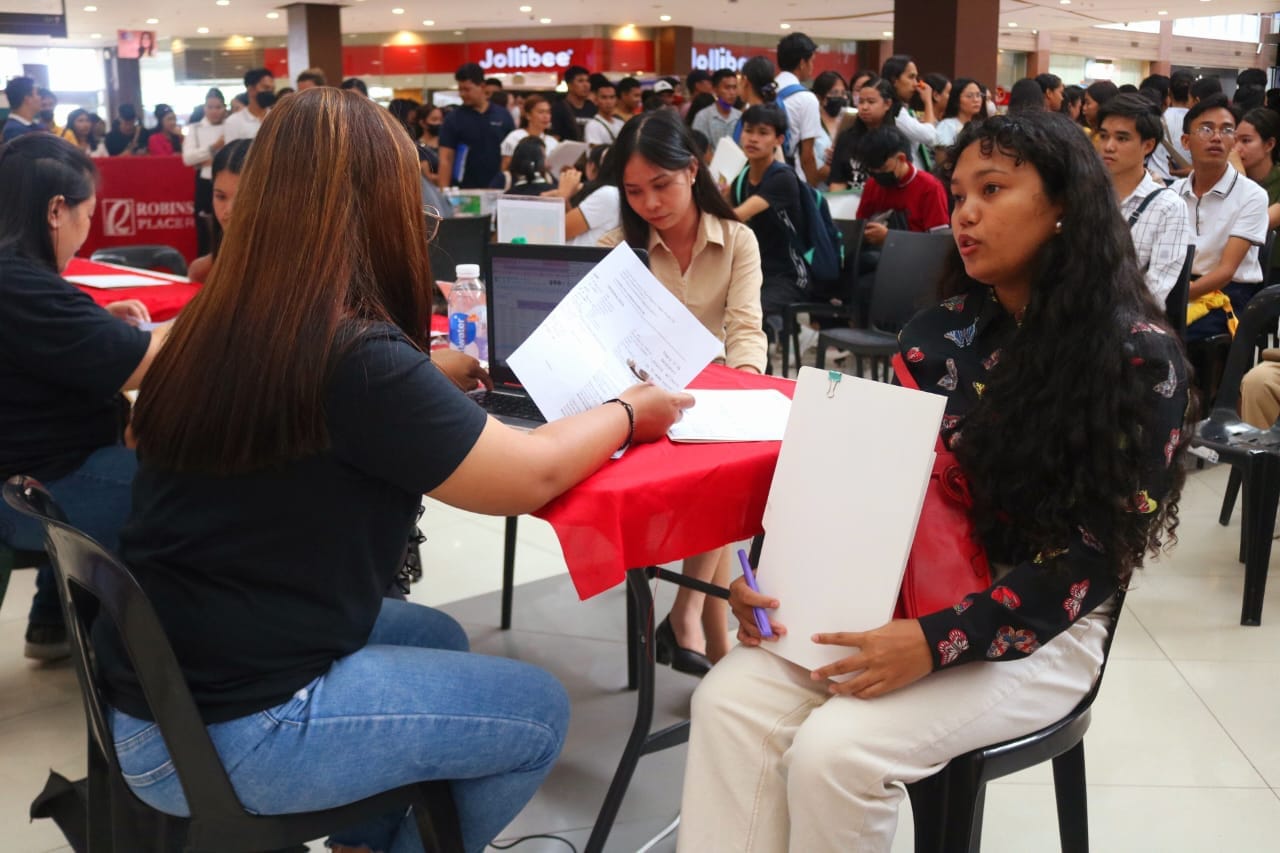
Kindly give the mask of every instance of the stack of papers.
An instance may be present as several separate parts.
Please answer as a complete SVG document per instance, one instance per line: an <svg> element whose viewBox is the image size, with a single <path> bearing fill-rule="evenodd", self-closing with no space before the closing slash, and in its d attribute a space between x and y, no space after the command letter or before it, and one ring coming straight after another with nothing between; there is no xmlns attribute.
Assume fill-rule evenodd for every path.
<svg viewBox="0 0 1280 853"><path fill-rule="evenodd" d="M140 274L123 273L119 274L88 274L69 276L66 280L79 285L100 289L118 289L151 286L162 286L174 283L163 279Z"/></svg>
<svg viewBox="0 0 1280 853"><path fill-rule="evenodd" d="M740 147L729 137L722 137L717 144L713 157L709 167L713 177L717 179L718 185L722 187L731 183L747 164L748 159Z"/></svg>
<svg viewBox="0 0 1280 853"><path fill-rule="evenodd" d="M783 439L791 406L791 400L777 390L691 390L696 401L695 406L685 411L682 419L670 428L668 435L672 441L685 443L779 441Z"/></svg>

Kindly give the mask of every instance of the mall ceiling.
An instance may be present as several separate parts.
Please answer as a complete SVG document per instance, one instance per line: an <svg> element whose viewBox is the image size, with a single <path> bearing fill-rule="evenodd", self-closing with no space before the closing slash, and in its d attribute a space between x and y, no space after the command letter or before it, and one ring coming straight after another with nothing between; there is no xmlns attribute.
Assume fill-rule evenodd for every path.
<svg viewBox="0 0 1280 853"><path fill-rule="evenodd" d="M646 27L674 24L710 30L784 34L789 29L832 38L879 39L892 32L893 0L708 0L695 4L663 0L618 0L605 5L593 0L473 0L445 3L410 0L343 0L343 30L348 33L373 33L406 30L425 33L500 27L525 27L532 39L538 29L607 24ZM154 29L160 37L284 36L287 16L279 0L66 0L70 44L104 44L114 40L115 29ZM1098 24L1185 17L1280 11L1280 3L1254 0L1001 0L1001 28L1053 30L1079 29ZM0 11L57 11L60 0L0 0ZM49 38L0 38L5 43L50 44Z"/></svg>

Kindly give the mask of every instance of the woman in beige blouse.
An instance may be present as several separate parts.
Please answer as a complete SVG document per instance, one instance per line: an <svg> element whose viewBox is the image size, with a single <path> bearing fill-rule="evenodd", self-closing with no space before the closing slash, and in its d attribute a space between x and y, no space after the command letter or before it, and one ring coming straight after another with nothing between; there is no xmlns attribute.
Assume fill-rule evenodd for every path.
<svg viewBox="0 0 1280 853"><path fill-rule="evenodd" d="M621 206L622 227L604 236L601 244L610 245L625 241L633 247L648 249L652 273L724 344L723 362L730 367L760 373L768 357L760 299L762 277L758 245L752 230L737 219L696 154L691 135L675 111L659 110L636 116L625 125L607 160L624 202ZM729 651L727 608L724 602L681 587L669 615L657 629L656 659L682 672L701 675ZM729 547L685 559L685 575L725 586L730 578Z"/></svg>

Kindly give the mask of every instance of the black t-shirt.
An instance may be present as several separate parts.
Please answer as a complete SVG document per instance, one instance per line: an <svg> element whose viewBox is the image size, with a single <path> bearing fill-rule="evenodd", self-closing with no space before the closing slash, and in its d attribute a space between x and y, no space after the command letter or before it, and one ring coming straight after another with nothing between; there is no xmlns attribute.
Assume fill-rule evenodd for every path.
<svg viewBox="0 0 1280 853"><path fill-rule="evenodd" d="M132 130L127 134L121 131L118 125L107 133L104 139L104 143L109 156L119 156L131 148L136 152L146 153L149 135L147 129L139 127L137 131L137 140L135 144Z"/></svg>
<svg viewBox="0 0 1280 853"><path fill-rule="evenodd" d="M838 136L832 154L832 160L829 178L831 184L840 183L847 184L849 190L861 192L868 178L867 170L855 155L856 144L862 137L855 137L851 130L846 130Z"/></svg>
<svg viewBox="0 0 1280 853"><path fill-rule="evenodd" d="M459 159L463 160L463 169L459 186L463 188L484 189L501 168L501 141L515 128L510 111L491 103L484 113L464 106L450 112L445 119L440 135L440 147L453 149L456 155L455 166Z"/></svg>
<svg viewBox="0 0 1280 853"><path fill-rule="evenodd" d="M121 532L121 554L154 604L206 724L234 719L280 704L343 657L363 648L378 615L383 593L401 565L421 496L446 480L472 448L485 425L487 416L394 327L379 323L336 363L325 400L330 449L271 469L230 476L179 474L148 464L143 436L130 516ZM134 717L151 719L112 627L99 620L94 635L110 703Z"/></svg>
<svg viewBox="0 0 1280 853"><path fill-rule="evenodd" d="M574 107L565 96L556 102L552 111L551 134L565 141L583 141L585 124L591 118L597 114L598 110L595 104L590 101L585 101L581 107Z"/></svg>
<svg viewBox="0 0 1280 853"><path fill-rule="evenodd" d="M769 208L751 218L747 223L755 234L760 248L762 274L765 279L793 281L803 289L808 279L807 266L797 250L799 229L804 225L799 193L799 180L793 168L776 162L769 166L758 185L751 184L748 170L734 185L734 204L739 205L751 197L759 195L769 202Z"/></svg>
<svg viewBox="0 0 1280 853"><path fill-rule="evenodd" d="M112 316L84 293L42 264L9 254L0 256L0 480L19 473L53 481L76 470L93 451L120 441L120 389L145 356L151 335Z"/></svg>

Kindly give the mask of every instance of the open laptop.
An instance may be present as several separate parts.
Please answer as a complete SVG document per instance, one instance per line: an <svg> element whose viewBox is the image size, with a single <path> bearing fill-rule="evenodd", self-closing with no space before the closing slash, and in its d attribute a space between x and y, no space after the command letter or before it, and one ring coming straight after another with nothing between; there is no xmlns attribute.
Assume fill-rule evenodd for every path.
<svg viewBox="0 0 1280 853"><path fill-rule="evenodd" d="M532 333L575 285L612 250L608 248L547 245L490 243L485 248L482 275L486 287L488 327L488 365L494 384L493 392L473 392L472 396L488 413L511 426L530 430L546 422L508 364L509 357ZM637 254L647 266L647 253L639 250Z"/></svg>

